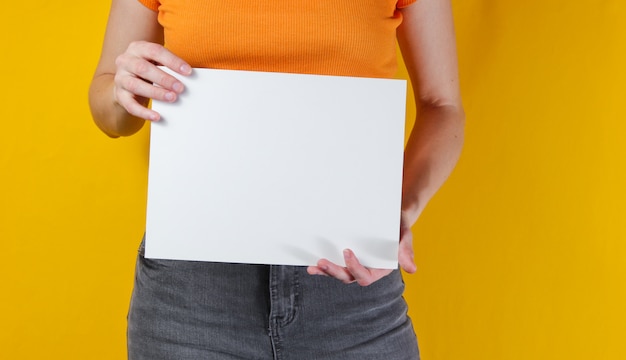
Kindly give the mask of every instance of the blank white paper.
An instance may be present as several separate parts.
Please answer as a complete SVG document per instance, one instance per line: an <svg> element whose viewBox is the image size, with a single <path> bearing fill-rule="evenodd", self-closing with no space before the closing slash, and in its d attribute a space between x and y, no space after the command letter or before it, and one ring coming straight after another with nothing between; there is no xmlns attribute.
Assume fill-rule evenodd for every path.
<svg viewBox="0 0 626 360"><path fill-rule="evenodd" d="M162 120L151 125L151 136L146 237L146 258L262 264L313 265L322 257L343 265L342 249L351 248L364 266L397 269L404 137L406 81L400 80L205 69L195 69L191 77L177 76L187 87L176 103L153 102L153 109L162 114Z"/></svg>

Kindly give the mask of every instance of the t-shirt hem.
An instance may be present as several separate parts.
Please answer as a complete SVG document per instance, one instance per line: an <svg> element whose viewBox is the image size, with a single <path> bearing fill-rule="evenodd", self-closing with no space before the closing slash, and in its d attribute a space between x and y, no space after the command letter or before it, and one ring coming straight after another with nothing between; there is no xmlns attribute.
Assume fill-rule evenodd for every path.
<svg viewBox="0 0 626 360"><path fill-rule="evenodd" d="M140 3L149 9L154 11L158 11L158 10L160 3L158 0L138 0Z"/></svg>
<svg viewBox="0 0 626 360"><path fill-rule="evenodd" d="M418 0L398 0L397 4L397 8L404 8L416 2Z"/></svg>

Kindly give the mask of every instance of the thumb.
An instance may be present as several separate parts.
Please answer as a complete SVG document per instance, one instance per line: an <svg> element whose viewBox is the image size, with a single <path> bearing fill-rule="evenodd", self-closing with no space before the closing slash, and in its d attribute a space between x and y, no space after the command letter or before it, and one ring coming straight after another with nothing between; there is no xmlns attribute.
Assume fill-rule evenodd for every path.
<svg viewBox="0 0 626 360"><path fill-rule="evenodd" d="M400 266L405 272L410 273L414 273L417 269L414 259L413 243L413 236L410 228L402 228L399 246L399 252L398 257Z"/></svg>

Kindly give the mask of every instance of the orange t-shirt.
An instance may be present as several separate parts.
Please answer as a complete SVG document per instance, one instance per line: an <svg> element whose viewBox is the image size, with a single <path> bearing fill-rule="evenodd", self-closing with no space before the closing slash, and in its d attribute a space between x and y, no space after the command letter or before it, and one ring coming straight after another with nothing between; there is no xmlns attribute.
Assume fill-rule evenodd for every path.
<svg viewBox="0 0 626 360"><path fill-rule="evenodd" d="M209 0L138 0L143 4L158 13L159 22L164 28L165 46L171 51L184 59L193 67L332 75L391 78L396 72L396 29L403 19L398 9L407 6L416 0Z"/></svg>

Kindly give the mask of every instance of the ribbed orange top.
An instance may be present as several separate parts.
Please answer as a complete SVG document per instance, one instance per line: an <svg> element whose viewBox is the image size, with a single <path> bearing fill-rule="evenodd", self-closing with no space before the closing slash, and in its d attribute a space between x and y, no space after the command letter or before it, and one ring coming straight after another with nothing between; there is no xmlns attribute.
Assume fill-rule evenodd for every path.
<svg viewBox="0 0 626 360"><path fill-rule="evenodd" d="M189 63L193 67L314 74L388 78L394 76L396 69L396 30L403 18L397 9L412 4L415 0L187 0L137 0L149 8L159 12L158 19L164 30L166 47Z"/></svg>

